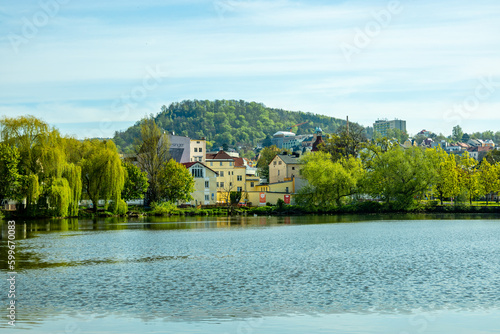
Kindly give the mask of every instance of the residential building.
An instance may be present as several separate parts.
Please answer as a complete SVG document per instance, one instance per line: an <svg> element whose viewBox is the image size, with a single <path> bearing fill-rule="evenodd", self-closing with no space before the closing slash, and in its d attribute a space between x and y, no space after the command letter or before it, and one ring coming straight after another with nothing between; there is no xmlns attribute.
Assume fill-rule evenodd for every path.
<svg viewBox="0 0 500 334"><path fill-rule="evenodd" d="M288 181L294 178L300 177L300 169L302 164L299 160L299 155L295 154L289 155L285 153L276 155L274 159L270 162L269 167L269 183L276 183L281 182Z"/></svg>
<svg viewBox="0 0 500 334"><path fill-rule="evenodd" d="M169 137L170 146L169 151L171 158L172 158L179 163L195 162L196 161L201 162L205 162L206 140L204 139L191 139L188 137L181 136L177 136L172 134Z"/></svg>
<svg viewBox="0 0 500 334"><path fill-rule="evenodd" d="M191 139L190 148L190 161L193 162L201 162L205 163L206 161L206 141L203 137L201 140L197 140Z"/></svg>
<svg viewBox="0 0 500 334"><path fill-rule="evenodd" d="M187 204L191 204L196 206L201 205L207 205L216 204L217 198L217 178L218 174L213 170L202 163L197 161L198 162L194 162L182 163L190 172L193 177L195 182L194 186L195 190L191 195L194 198Z"/></svg>
<svg viewBox="0 0 500 334"><path fill-rule="evenodd" d="M475 159L475 160L480 161L485 157L488 152L489 151L493 149L492 147L480 146L476 146L468 149L469 155Z"/></svg>
<svg viewBox="0 0 500 334"><path fill-rule="evenodd" d="M382 119L384 120L378 120L373 124L374 132L375 133L376 132L382 135L382 137L387 137L387 133L389 129L398 129L404 132L406 132L406 122L405 120L401 120L395 119L390 121L386 119Z"/></svg>

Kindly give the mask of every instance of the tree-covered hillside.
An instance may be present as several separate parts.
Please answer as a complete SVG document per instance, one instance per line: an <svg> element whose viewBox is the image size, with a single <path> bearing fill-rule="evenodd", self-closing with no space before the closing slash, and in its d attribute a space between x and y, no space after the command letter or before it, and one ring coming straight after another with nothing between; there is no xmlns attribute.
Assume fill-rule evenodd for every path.
<svg viewBox="0 0 500 334"><path fill-rule="evenodd" d="M302 112L294 112L281 109L269 108L260 103L231 100L202 101L196 100L190 100L177 103L173 103L168 106L162 106L160 113L154 117L159 127L167 132L196 139L204 137L216 147L226 144L230 146L243 145L256 145L278 131L287 131L292 125L307 122L297 127L293 127L290 131L300 134L313 133L316 127L320 126L325 133L332 133L340 126L345 124L344 120L326 116ZM125 131L115 133L114 140L118 147L125 151L133 144L135 139L140 136L139 122Z"/></svg>

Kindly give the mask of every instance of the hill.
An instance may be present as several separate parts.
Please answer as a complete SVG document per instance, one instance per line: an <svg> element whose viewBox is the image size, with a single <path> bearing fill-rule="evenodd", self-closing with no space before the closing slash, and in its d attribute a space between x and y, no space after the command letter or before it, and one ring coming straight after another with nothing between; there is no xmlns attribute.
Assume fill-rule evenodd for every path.
<svg viewBox="0 0 500 334"><path fill-rule="evenodd" d="M161 107L161 112L154 117L159 127L170 133L193 138L206 138L215 148L225 144L232 146L254 146L273 135L277 131L283 130L300 123L306 123L294 128L290 129L297 134L304 134L313 133L316 127L321 127L325 133L332 133L340 126L345 125L345 120L311 113L289 111L281 109L269 108L261 103L231 100L219 100L211 101L190 100ZM134 142L140 135L140 120L135 125L124 131L116 132L114 138L116 145L123 151L129 150Z"/></svg>

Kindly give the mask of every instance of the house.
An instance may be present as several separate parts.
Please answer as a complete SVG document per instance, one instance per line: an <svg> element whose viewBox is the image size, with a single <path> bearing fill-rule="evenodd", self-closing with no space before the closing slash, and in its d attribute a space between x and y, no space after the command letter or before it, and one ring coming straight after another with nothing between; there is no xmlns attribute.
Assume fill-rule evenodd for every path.
<svg viewBox="0 0 500 334"><path fill-rule="evenodd" d="M197 205L208 205L215 204L217 200L217 178L218 174L213 170L202 163L198 161L194 162L183 163L184 167L188 169L193 177L195 182L194 186L195 190L191 195L194 198L187 204Z"/></svg>
<svg viewBox="0 0 500 334"><path fill-rule="evenodd" d="M488 152L489 151L493 149L492 147L480 146L475 146L477 147L472 147L468 149L469 155L475 159L475 160L480 161L485 157Z"/></svg>
<svg viewBox="0 0 500 334"><path fill-rule="evenodd" d="M471 139L466 143L468 144L472 147L482 147L486 146L483 144L485 144L482 140L478 139Z"/></svg>
<svg viewBox="0 0 500 334"><path fill-rule="evenodd" d="M169 145L170 143L169 152L170 156L177 162L180 163L195 162L195 161L204 162L205 161L206 141L205 139L192 139L188 137L173 135L169 135Z"/></svg>
<svg viewBox="0 0 500 334"><path fill-rule="evenodd" d="M274 159L270 162L269 167L269 183L274 183L287 181L295 177L300 177L300 169L302 164L299 160L299 155L295 154L289 155L284 153L276 155Z"/></svg>
<svg viewBox="0 0 500 334"><path fill-rule="evenodd" d="M493 149L495 146L495 142L494 144L493 140L489 139L490 140L485 140L484 142L484 146L488 147L492 147Z"/></svg>

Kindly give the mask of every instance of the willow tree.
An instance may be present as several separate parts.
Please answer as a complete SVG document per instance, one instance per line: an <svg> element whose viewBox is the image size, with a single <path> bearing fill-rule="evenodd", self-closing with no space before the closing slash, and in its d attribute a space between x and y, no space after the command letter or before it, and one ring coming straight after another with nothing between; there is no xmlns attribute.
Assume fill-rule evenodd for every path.
<svg viewBox="0 0 500 334"><path fill-rule="evenodd" d="M19 184L20 176L18 172L19 154L17 148L11 146L6 144L0 143L0 199L9 198L13 199L14 195L17 191Z"/></svg>
<svg viewBox="0 0 500 334"><path fill-rule="evenodd" d="M48 193L50 204L53 210L55 216L62 217L67 217L69 212L69 208L71 203L72 197L72 193L71 188L67 179L63 178L54 178L51 183L50 187L48 187Z"/></svg>
<svg viewBox="0 0 500 334"><path fill-rule="evenodd" d="M81 167L71 163L65 165L63 173L63 177L68 181L68 185L71 192L71 196L69 206L69 216L77 216L78 214L79 203L81 198L82 188L82 178Z"/></svg>
<svg viewBox="0 0 500 334"><path fill-rule="evenodd" d="M82 176L82 186L83 190L93 204L94 212L97 212L98 200L104 200L105 206L107 210L111 200L111 206L110 211L117 212L119 204L121 200L121 193L124 186L125 173L115 144L109 140L102 141L96 140L86 140L82 146L83 152L83 158L80 163Z"/></svg>
<svg viewBox="0 0 500 334"><path fill-rule="evenodd" d="M148 196L147 201L159 201L161 197L160 173L164 165L169 160L169 148L170 146L168 136L160 130L153 118L148 118L141 121L141 139L136 146L136 151L139 169L147 173L149 186L147 192Z"/></svg>

